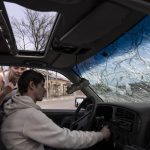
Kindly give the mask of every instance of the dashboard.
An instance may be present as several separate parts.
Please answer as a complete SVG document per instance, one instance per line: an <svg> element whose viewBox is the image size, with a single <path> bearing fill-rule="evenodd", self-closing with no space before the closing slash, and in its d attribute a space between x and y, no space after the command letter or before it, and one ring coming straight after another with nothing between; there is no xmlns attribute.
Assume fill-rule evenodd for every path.
<svg viewBox="0 0 150 150"><path fill-rule="evenodd" d="M150 105L149 103L143 104L139 103L135 104L131 103L119 103L113 104L107 103L103 103L97 105L93 126L94 131L99 131L104 125L108 125L110 128L112 133L113 143L115 147L115 149L124 149L125 146L131 146L135 145L140 147L145 148L150 144L150 131L149 133L150 125Z"/></svg>
<svg viewBox="0 0 150 150"><path fill-rule="evenodd" d="M146 150L150 149L150 103L99 103L95 103L95 101L90 98L86 99L85 99L84 103L81 103L77 109L76 112L72 111L68 111L64 112L60 111L50 112L50 109L46 114L46 110L44 113L50 118L56 121L60 121L63 118L62 122L61 127L66 127L72 129L70 130L96 131L100 131L104 125L108 125L111 131L111 136L110 140L100 142L95 145L91 147L86 149L87 150L100 150L98 149L105 150L107 149L112 150ZM77 121L76 119L75 122L73 117L77 117Z"/></svg>

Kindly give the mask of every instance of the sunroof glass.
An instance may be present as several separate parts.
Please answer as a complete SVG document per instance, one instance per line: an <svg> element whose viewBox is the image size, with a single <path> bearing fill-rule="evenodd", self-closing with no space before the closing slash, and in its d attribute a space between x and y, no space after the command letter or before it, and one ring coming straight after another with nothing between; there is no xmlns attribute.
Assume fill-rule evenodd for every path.
<svg viewBox="0 0 150 150"><path fill-rule="evenodd" d="M18 50L19 51L36 52L41 52L45 51L46 45L50 35L58 13L56 12L44 12L34 11L21 6L16 4L5 2L5 6L7 11L15 38Z"/></svg>

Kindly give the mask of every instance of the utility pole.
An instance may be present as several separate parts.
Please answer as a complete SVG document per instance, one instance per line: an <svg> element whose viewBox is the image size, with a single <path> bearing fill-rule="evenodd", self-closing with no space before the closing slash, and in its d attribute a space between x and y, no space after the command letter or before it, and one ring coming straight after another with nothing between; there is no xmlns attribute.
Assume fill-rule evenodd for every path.
<svg viewBox="0 0 150 150"><path fill-rule="evenodd" d="M46 94L47 100L49 97L49 89L48 85L50 84L48 84L49 80L49 76L48 71L47 69L46 76L46 87L47 91L46 89L47 93L46 91L47 96Z"/></svg>

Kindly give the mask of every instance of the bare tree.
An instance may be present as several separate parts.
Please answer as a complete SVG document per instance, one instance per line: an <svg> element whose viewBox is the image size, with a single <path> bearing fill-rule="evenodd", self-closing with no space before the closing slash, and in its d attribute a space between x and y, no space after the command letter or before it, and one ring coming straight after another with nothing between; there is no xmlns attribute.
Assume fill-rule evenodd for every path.
<svg viewBox="0 0 150 150"><path fill-rule="evenodd" d="M15 17L11 18L12 26L14 33L18 49L21 50L43 51L44 50L49 37L54 23L56 17L55 13L48 13L50 12L44 13L33 11L28 9L24 9L24 15L22 19L18 20ZM48 78L46 78L46 82L47 88L48 90ZM47 71L46 77L48 77L49 73ZM47 89L47 98L49 94Z"/></svg>
<svg viewBox="0 0 150 150"><path fill-rule="evenodd" d="M40 51L44 50L49 36L53 25L55 20L55 15L53 14L48 13L46 14L42 14L39 12L34 11L27 9L25 9L24 12L25 17L23 19L19 21L14 18L12 18L12 25L14 30L14 34L15 34L18 47L18 49L27 50L31 50Z"/></svg>

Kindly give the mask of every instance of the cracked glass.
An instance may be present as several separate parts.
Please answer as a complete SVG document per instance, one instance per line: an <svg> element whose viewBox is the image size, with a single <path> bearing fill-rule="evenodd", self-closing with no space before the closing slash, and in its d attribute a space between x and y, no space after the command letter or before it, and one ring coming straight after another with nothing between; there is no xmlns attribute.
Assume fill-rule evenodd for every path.
<svg viewBox="0 0 150 150"><path fill-rule="evenodd" d="M125 33L118 39L106 47L102 49L94 56L74 67L74 69L78 74L84 78L89 79L91 86L102 99L106 102L150 102L150 16L146 16L142 21L137 24L131 29Z"/></svg>

